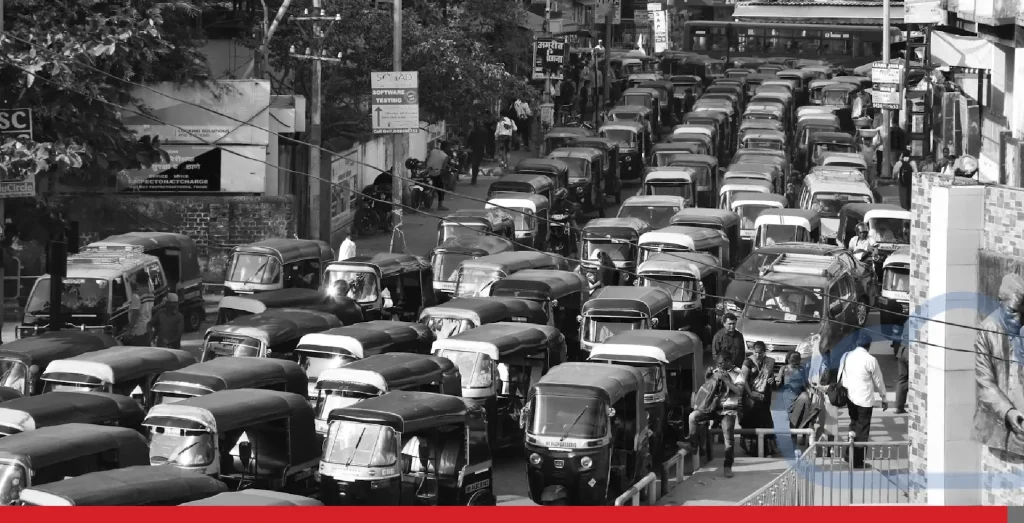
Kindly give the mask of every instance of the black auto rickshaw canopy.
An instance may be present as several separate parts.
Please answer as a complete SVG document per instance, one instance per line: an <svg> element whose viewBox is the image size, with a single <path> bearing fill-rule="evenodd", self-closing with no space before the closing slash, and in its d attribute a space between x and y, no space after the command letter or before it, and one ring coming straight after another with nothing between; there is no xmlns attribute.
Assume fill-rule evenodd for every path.
<svg viewBox="0 0 1024 523"><path fill-rule="evenodd" d="M278 239L265 240L232 248L232 256L236 253L244 253L274 256L281 261L282 265L303 259L314 258L324 261L335 259L333 249L325 242L315 240L297 239Z"/></svg>
<svg viewBox="0 0 1024 523"><path fill-rule="evenodd" d="M583 306L582 311L583 316L606 314L610 313L627 317L643 317L654 318L660 311L671 310L672 304L671 296L663 290L649 287L612 286L599 289Z"/></svg>
<svg viewBox="0 0 1024 523"><path fill-rule="evenodd" d="M296 350L302 353L316 353L349 356L360 359L374 355L397 351L421 354L429 354L431 346L435 339L434 333L426 326L420 323L384 320L375 320L306 335L301 340Z"/></svg>
<svg viewBox="0 0 1024 523"><path fill-rule="evenodd" d="M225 324L241 316L261 313L270 309L287 308L295 308L332 313L346 325L363 321L362 310L354 300L345 296L333 297L320 290L304 288L286 288L248 295L223 297L219 303L217 325Z"/></svg>
<svg viewBox="0 0 1024 523"><path fill-rule="evenodd" d="M586 137L595 135L592 131L584 127L554 127L544 134L541 143L541 154L545 155L558 148L566 146L578 137Z"/></svg>
<svg viewBox="0 0 1024 523"><path fill-rule="evenodd" d="M601 400L610 407L630 393L638 393L635 408L637 415L637 433L642 432L646 425L644 416L643 393L645 387L644 378L641 370L634 367L590 362L573 362L561 364L553 368L531 387L530 398L539 395L591 397Z"/></svg>
<svg viewBox="0 0 1024 523"><path fill-rule="evenodd" d="M527 158L519 162L514 169L514 174L528 174L543 175L549 177L554 184L555 189L567 187L570 170L570 166L566 163L560 160L551 158Z"/></svg>
<svg viewBox="0 0 1024 523"><path fill-rule="evenodd" d="M80 423L68 423L16 434L0 439L0 462L10 460L21 464L32 470L36 470L84 457L112 451L110 455L116 463L118 468L149 465L149 444L145 437L139 432L130 428ZM78 468L69 463L68 470L74 470ZM32 483L41 483L38 478Z"/></svg>
<svg viewBox="0 0 1024 523"><path fill-rule="evenodd" d="M404 274L423 271L430 268L429 262L423 257L407 254L380 253L370 256L358 256L344 260L332 262L326 267L329 273L332 267L357 266L370 268L375 272L379 279L383 279ZM466 222L486 223L491 224L495 223L481 210L477 210L477 215L466 215Z"/></svg>
<svg viewBox="0 0 1024 523"><path fill-rule="evenodd" d="M696 334L684 331L633 330L613 335L594 348L590 357L591 361L625 362L643 364L669 364L688 356L694 356L694 368L702 370L703 345Z"/></svg>
<svg viewBox="0 0 1024 523"><path fill-rule="evenodd" d="M213 359L209 356L251 356L265 349L269 353L275 352L274 347L295 345L304 335L342 326L341 321L334 315L318 311L289 308L281 308L254 315L240 317L227 324L210 327L207 332L203 356L204 360ZM226 343L227 339L248 338L259 343L263 347L254 347L240 343ZM238 354L239 349L245 349L244 354Z"/></svg>
<svg viewBox="0 0 1024 523"><path fill-rule="evenodd" d="M197 472L170 466L134 466L125 468L90 473L73 478L37 486L22 491L21 500L25 505L46 506L174 506L182 503L210 497L229 490L223 482Z"/></svg>
<svg viewBox="0 0 1024 523"><path fill-rule="evenodd" d="M293 361L267 358L224 358L195 364L180 370L164 372L154 383L151 392L173 395L198 396L231 389L274 387L289 392L301 394L307 390L308 379L302 367Z"/></svg>
<svg viewBox="0 0 1024 523"><path fill-rule="evenodd" d="M196 363L195 357L188 351L155 347L131 346L118 346L102 350L51 362L42 374L42 380L59 383L72 383L90 386L116 385L165 372L184 368Z"/></svg>
<svg viewBox="0 0 1024 523"><path fill-rule="evenodd" d="M434 354L443 354L448 351L465 351L487 355L493 362L506 362L512 360L523 361L543 356L550 367L565 361L567 357L564 336L556 327L532 324L505 322L485 324L437 342L433 348ZM462 369L464 371L477 369Z"/></svg>
<svg viewBox="0 0 1024 523"><path fill-rule="evenodd" d="M424 392L394 391L383 395L365 400L351 406L333 410L328 418L330 422L339 421L386 426L402 434L419 432L447 425L465 425L471 415L483 421L484 411L481 407L459 397Z"/></svg>
<svg viewBox="0 0 1024 523"><path fill-rule="evenodd" d="M321 374L317 383L317 388L327 390L353 390L375 394L398 390L411 386L438 384L454 376L456 385L460 382L458 369L452 361L446 358L425 354L400 353L376 354L348 364L341 368L326 370ZM371 386L374 390L367 390L359 385ZM368 383L362 380L380 382ZM461 393L461 387L455 386ZM374 376L367 380L368 375Z"/></svg>
<svg viewBox="0 0 1024 523"><path fill-rule="evenodd" d="M558 300L576 293L581 293L590 288L586 278L576 272L557 270L524 270L510 275L494 283L491 288L491 296L517 298L539 301Z"/></svg>
<svg viewBox="0 0 1024 523"><path fill-rule="evenodd" d="M550 198L551 194L555 187L555 181L546 175L534 174L512 174L504 175L492 183L488 189L488 199L490 199L492 194L499 192L516 192L538 194Z"/></svg>
<svg viewBox="0 0 1024 523"><path fill-rule="evenodd" d="M456 227L453 232L444 238L462 235L470 235L489 236L488 232L501 233L502 230L514 230L513 218L505 211L500 209L462 209L449 214L441 221L442 226L448 224L460 224L467 227ZM386 258L380 255L389 253L382 253L375 256L384 266L393 263L413 263L406 258L414 258L409 255L390 255ZM351 261L353 258L343 262Z"/></svg>
<svg viewBox="0 0 1024 523"><path fill-rule="evenodd" d="M698 154L693 144L672 142L654 144L647 159L650 166L666 166L675 165L679 161L685 161L686 157L693 156Z"/></svg>
<svg viewBox="0 0 1024 523"><path fill-rule="evenodd" d="M569 180L570 184L576 183L582 181L589 181L599 180L603 173L604 166L600 162L605 158L602 150L580 146L573 144L570 146L560 147L549 154L549 159L556 159L567 164L570 168L569 175ZM584 163L591 165L591 172L589 178L585 176ZM596 162L601 172L594 171Z"/></svg>
<svg viewBox="0 0 1024 523"><path fill-rule="evenodd" d="M145 414L138 402L128 396L99 392L53 392L45 394L9 400L0 405L0 436L35 430L39 428L72 423L105 424L115 424L123 427L138 428L141 424Z"/></svg>
<svg viewBox="0 0 1024 523"><path fill-rule="evenodd" d="M640 235L652 229L648 223L638 218L628 217L626 218L603 218L591 220L583 229L583 239L586 241L599 241L611 239L638 239Z"/></svg>
<svg viewBox="0 0 1024 523"><path fill-rule="evenodd" d="M300 495L261 489L246 489L241 491L225 492L200 500L184 503L179 506L239 507L248 506L252 507L259 506L273 506L284 507L307 506L324 506L320 501Z"/></svg>
<svg viewBox="0 0 1024 523"><path fill-rule="evenodd" d="M119 345L117 339L101 332L91 331L64 330L60 331L47 331L37 336L19 339L0 346L0 370L0 386L15 388L23 395L34 394L34 382L30 382L31 367L38 367L37 377L52 361L69 358Z"/></svg>
<svg viewBox="0 0 1024 523"><path fill-rule="evenodd" d="M537 302L509 297L465 297L454 299L444 304L424 309L420 316L420 321L429 324L431 318L455 318L468 320L476 327L501 321L516 321L534 324L544 324L548 321L547 314L542 305Z"/></svg>

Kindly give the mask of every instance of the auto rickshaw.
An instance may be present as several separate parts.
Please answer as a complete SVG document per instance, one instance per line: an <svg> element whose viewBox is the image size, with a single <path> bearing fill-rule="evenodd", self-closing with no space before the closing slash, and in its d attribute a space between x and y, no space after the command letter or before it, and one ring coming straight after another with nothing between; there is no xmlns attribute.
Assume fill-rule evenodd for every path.
<svg viewBox="0 0 1024 523"><path fill-rule="evenodd" d="M908 318L910 299L910 276L911 254L909 244L900 247L884 259L881 281L881 292L877 299L877 304L880 309L880 323L883 334L892 337L901 336Z"/></svg>
<svg viewBox="0 0 1024 523"><path fill-rule="evenodd" d="M772 179L778 193L785 193L785 184L794 181L792 166L786 153L781 151L770 151L762 149L740 149L733 158L729 170L742 172L751 170L746 167L753 164L757 172L768 173L772 175Z"/></svg>
<svg viewBox="0 0 1024 523"><path fill-rule="evenodd" d="M744 79L747 81L746 91L748 98L753 96L763 82L772 80L776 78L774 74L769 74L757 72L749 75Z"/></svg>
<svg viewBox="0 0 1024 523"><path fill-rule="evenodd" d="M92 472L76 477L41 485L23 490L20 495L20 505L27 506L173 506L210 497L227 491L228 487L221 481L179 468L151 466L147 465Z"/></svg>
<svg viewBox="0 0 1024 523"><path fill-rule="evenodd" d="M333 313L346 325L363 321L362 310L355 301L346 297L333 298L318 289L290 288L241 296L228 296L221 299L218 305L218 313L215 325L223 325L239 317L262 313L270 309L281 308L298 308Z"/></svg>
<svg viewBox="0 0 1024 523"><path fill-rule="evenodd" d="M0 469L4 472L0 477L0 506L17 505L21 490L79 475L87 471L100 471L135 466L149 466L148 441L138 431L127 428L75 423L40 428L29 433L21 433L0 439Z"/></svg>
<svg viewBox="0 0 1024 523"><path fill-rule="evenodd" d="M671 134L665 138L664 143L677 144L681 144L693 146L693 150L695 154L706 154L716 156L715 143L713 139L705 134L680 132Z"/></svg>
<svg viewBox="0 0 1024 523"><path fill-rule="evenodd" d="M501 297L473 298L456 298L444 304L425 309L418 320L432 331L437 339L444 339L490 323L505 322L519 322L542 325L551 323L550 316L544 305L535 300Z"/></svg>
<svg viewBox="0 0 1024 523"><path fill-rule="evenodd" d="M620 208L617 218L637 218L644 221L654 230L668 225L671 216L686 206L687 200L681 197L673 196L659 196L634 196L627 199Z"/></svg>
<svg viewBox="0 0 1024 523"><path fill-rule="evenodd" d="M282 308L269 310L260 314L240 317L227 324L214 326L208 329L204 341L201 361L205 362L224 357L252 357L296 360L297 356L294 351L301 338L305 335L343 326L336 316L322 312L302 309Z"/></svg>
<svg viewBox="0 0 1024 523"><path fill-rule="evenodd" d="M544 135L539 148L539 157L544 158L557 148L570 146L576 138L593 136L594 132L584 127L553 127Z"/></svg>
<svg viewBox="0 0 1024 523"><path fill-rule="evenodd" d="M716 302L715 298L709 297L719 295L724 289L725 275L718 258L704 252L672 252L653 255L640 265L638 271L638 286L662 289L671 295L673 302L673 315L676 328L693 332L699 336L705 343L710 343Z"/></svg>
<svg viewBox="0 0 1024 523"><path fill-rule="evenodd" d="M698 154L698 149L694 144L688 143L660 143L653 145L647 159L647 165L650 167L661 167L673 165L676 161L685 160L687 156Z"/></svg>
<svg viewBox="0 0 1024 523"><path fill-rule="evenodd" d="M589 356L594 347L604 342L608 337L624 331L645 329L676 330L672 314L672 297L662 289L646 287L622 286L602 287L594 293L589 301L584 304L580 319L580 327L581 350Z"/></svg>
<svg viewBox="0 0 1024 523"><path fill-rule="evenodd" d="M566 259L542 252L530 251L516 251L487 256L472 260L464 260L457 272L455 297L469 297L488 296L491 284L509 275L521 270L532 269L568 269L568 263Z"/></svg>
<svg viewBox="0 0 1024 523"><path fill-rule="evenodd" d="M676 157L672 162L674 167L689 167L695 169L696 174L693 178L695 185L695 201L697 207L714 208L717 202L718 196L719 162L717 158L705 155L690 155L685 157Z"/></svg>
<svg viewBox="0 0 1024 523"><path fill-rule="evenodd" d="M555 201L555 184L553 180L547 176L543 175L529 174L508 174L499 178L490 185L488 189L488 200L494 194L502 192L511 192L531 194L536 194L545 198L550 202ZM465 231L466 234L471 231Z"/></svg>
<svg viewBox="0 0 1024 523"><path fill-rule="evenodd" d="M431 265L425 258L406 254L379 253L372 256L360 256L328 264L325 276L325 291L334 296L347 296L361 305L365 320L388 319L404 321L414 320L423 308L436 304L432 290L433 276ZM514 226L510 217L507 225L510 236L514 237ZM484 212L499 213L493 209ZM446 238L439 238L439 245ZM463 232L471 230L463 227Z"/></svg>
<svg viewBox="0 0 1024 523"><path fill-rule="evenodd" d="M720 260L730 258L730 243L724 232L702 227L693 227L670 225L663 228L651 231L642 235L638 242L639 250L637 260L639 265L658 253L699 252L708 254Z"/></svg>
<svg viewBox="0 0 1024 523"><path fill-rule="evenodd" d="M607 122L600 127L598 132L600 137L610 139L619 142L622 161L620 175L623 180L633 180L639 178L642 174L646 156L650 148L650 135L645 126L637 122Z"/></svg>
<svg viewBox="0 0 1024 523"><path fill-rule="evenodd" d="M831 107L810 105L797 108L797 120L812 115L830 115L835 116L833 109Z"/></svg>
<svg viewBox="0 0 1024 523"><path fill-rule="evenodd" d="M682 123L689 125L706 125L713 126L717 129L718 143L716 149L720 154L719 160L725 159L735 151L735 145L732 121L727 111L703 110L701 111L692 111L683 115Z"/></svg>
<svg viewBox="0 0 1024 523"><path fill-rule="evenodd" d="M546 158L527 158L516 164L514 173L519 174L524 174L541 175L549 177L553 184L553 190L549 198L549 202L553 205L558 204L562 194L561 189L567 189L569 185L570 166L558 159Z"/></svg>
<svg viewBox="0 0 1024 523"><path fill-rule="evenodd" d="M751 162L744 159L744 161L732 163L723 175L722 182L723 185L738 183L742 183L746 180L751 180L768 182L772 185L773 191L780 193L784 192L785 184L784 177L781 169L773 165L769 164Z"/></svg>
<svg viewBox="0 0 1024 523"><path fill-rule="evenodd" d="M314 411L304 395L260 389L234 389L192 398L175 403L158 405L151 409L144 423L149 431L151 464L179 468L197 475L211 476L239 489L243 485L304 494L315 492L314 474L320 449L314 423Z"/></svg>
<svg viewBox="0 0 1024 523"><path fill-rule="evenodd" d="M648 427L644 405L645 377L642 371L635 367L586 362L561 364L553 369L531 388L522 417L525 430L525 450L530 499L540 505L608 505L653 469L650 448L651 431Z"/></svg>
<svg viewBox="0 0 1024 523"><path fill-rule="evenodd" d="M859 170L866 181L868 181L868 165L867 161L861 153L826 152L821 155L820 164L824 167L839 167Z"/></svg>
<svg viewBox="0 0 1024 523"><path fill-rule="evenodd" d="M859 150L852 135L844 132L816 132L811 134L808 145L807 163L804 167L804 172L810 171L811 167L821 165L820 161L825 153L830 152L846 152L851 153L858 152Z"/></svg>
<svg viewBox="0 0 1024 523"><path fill-rule="evenodd" d="M514 221L510 214L500 209L467 209L456 211L444 217L438 224L436 245L439 245L448 239L459 236L503 237L511 241L515 240L515 230Z"/></svg>
<svg viewBox="0 0 1024 523"><path fill-rule="evenodd" d="M315 385L319 376L328 370L340 368L373 355L397 352L420 354L428 354L435 337L427 327L419 323L379 320L304 335L295 350L299 364L307 376L309 384L308 393L310 401L315 401L318 393Z"/></svg>
<svg viewBox="0 0 1024 523"><path fill-rule="evenodd" d="M832 67L826 63L814 64L808 60L802 59L796 64L797 68L810 72L814 79L828 79L831 75Z"/></svg>
<svg viewBox="0 0 1024 523"><path fill-rule="evenodd" d="M492 287L491 296L513 298L535 302L542 305L547 312L548 324L557 328L564 334L570 358L577 358L579 349L578 328L576 318L580 312L584 301L589 297L589 284L584 276L576 272L552 270L525 270L516 273L495 283Z"/></svg>
<svg viewBox="0 0 1024 523"><path fill-rule="evenodd" d="M462 396L462 380L459 369L454 362L447 358L423 354L401 353L390 353L373 355L348 364L343 367L324 370L315 381L316 396L312 398L315 405L317 434L327 436L329 415L333 410L354 405L362 401L394 391L405 390Z"/></svg>
<svg viewBox="0 0 1024 523"><path fill-rule="evenodd" d="M742 247L741 257L745 257L752 249L756 229L755 222L762 211L769 209L781 209L787 207L787 201L785 197L779 194L769 194L754 192L737 192L732 196L731 207L732 211L740 217L740 228Z"/></svg>
<svg viewBox="0 0 1024 523"><path fill-rule="evenodd" d="M838 83L829 85L822 88L822 105L831 108L834 113L839 117L841 123L841 127L844 131L853 132L855 127L851 116L852 102L860 88L860 86L838 80L843 77L836 77Z"/></svg>
<svg viewBox="0 0 1024 523"><path fill-rule="evenodd" d="M787 91L785 86L781 85L761 86L757 94L750 99L750 104L759 105L774 106L780 108L785 116L784 121L787 130L790 130L790 124L795 121L795 110L794 95Z"/></svg>
<svg viewBox="0 0 1024 523"><path fill-rule="evenodd" d="M596 149L604 152L603 166L604 170L602 177L605 197L614 195L616 204L622 202L620 173L622 169L622 162L619 142L611 139L598 137L587 137L578 139L573 142L573 146Z"/></svg>
<svg viewBox="0 0 1024 523"><path fill-rule="evenodd" d="M164 348L119 346L95 352L88 353L67 359L55 360L47 366L41 378L44 383L43 392L66 391L99 391L135 397L145 407L149 407L150 388L155 379L164 372L178 370L197 363L195 357L187 351Z"/></svg>
<svg viewBox="0 0 1024 523"><path fill-rule="evenodd" d="M110 236L98 242L91 243L83 248L82 252L130 250L140 249L143 253L157 257L160 261L167 279L169 289L179 296L179 309L185 319L185 332L193 332L198 330L205 317L205 301L202 295L202 281L195 242L187 235L165 232L130 232L123 234Z"/></svg>
<svg viewBox="0 0 1024 523"><path fill-rule="evenodd" d="M320 460L320 498L326 505L371 506L496 506L486 414L483 408L466 399L427 392L395 391L362 401L357 405L333 410L329 417L329 429Z"/></svg>
<svg viewBox="0 0 1024 523"><path fill-rule="evenodd" d="M740 247L739 217L730 210L720 209L700 208L696 209L683 209L671 218L670 225L679 226L711 229L722 233L727 239L729 243L728 256L719 256L722 266L728 269L735 267L741 259L738 255Z"/></svg>
<svg viewBox="0 0 1024 523"><path fill-rule="evenodd" d="M819 243L821 239L821 219L817 212L803 209L794 209L783 208L779 209L765 209L756 217L753 249L768 245L789 242L796 242Z"/></svg>
<svg viewBox="0 0 1024 523"><path fill-rule="evenodd" d="M454 293L457 271L462 261L514 250L513 243L506 239L490 236L456 236L448 239L433 250L431 254L431 263L434 280L433 285L436 303L442 303L450 299ZM494 193L506 203L513 195L517 197L533 197L547 202L546 198L535 194L513 193ZM537 226L543 226L545 232L543 240L546 244L547 228L546 223Z"/></svg>
<svg viewBox="0 0 1024 523"><path fill-rule="evenodd" d="M596 250L606 253L611 259L618 270L617 275L610 284L615 285L629 284L634 278L630 273L636 269L637 243L641 235L651 230L651 226L647 222L637 218L605 218L591 220L583 227L582 234L580 253L592 254Z"/></svg>
<svg viewBox="0 0 1024 523"><path fill-rule="evenodd" d="M431 354L449 359L457 365L462 378L462 396L485 408L488 422L488 440L494 450L522 444L522 434L518 421L530 386L551 369L567 360L567 347L563 336L556 327L518 323L500 322L485 325L435 342Z"/></svg>
<svg viewBox="0 0 1024 523"><path fill-rule="evenodd" d="M808 100L811 105L823 105L823 91L826 86L840 84L837 81L829 79L815 79L810 82L808 88Z"/></svg>
<svg viewBox="0 0 1024 523"><path fill-rule="evenodd" d="M581 210L585 212L596 210L600 218L605 216L605 197L603 184L604 160L604 154L601 150L581 147L563 147L552 152L549 157L564 162L570 166L569 179L569 197L581 206Z"/></svg>
<svg viewBox="0 0 1024 523"><path fill-rule="evenodd" d="M856 225L863 223L867 224L869 229L869 237L875 240L876 252L876 272L881 276L882 265L886 257L902 246L910 244L910 236L912 213L897 205L881 203L850 203L843 206L839 212L839 228L837 236L837 242L845 247L856 234Z"/></svg>
<svg viewBox="0 0 1024 523"><path fill-rule="evenodd" d="M263 358L223 358L195 364L180 370L165 372L156 379L151 388L152 395L147 404L154 405L177 402L190 398L205 395L224 390L239 389L260 389L275 390L297 394L306 394L308 389L306 372L298 363L286 360Z"/></svg>
<svg viewBox="0 0 1024 523"><path fill-rule="evenodd" d="M788 119L785 107L777 104L762 102L749 104L743 114L741 119L770 120L774 120L782 123L784 128L788 128ZM742 147L742 141L740 141L737 147Z"/></svg>
<svg viewBox="0 0 1024 523"><path fill-rule="evenodd" d="M675 136L680 134L688 136L695 134L704 136L711 141L710 146L704 145L708 152L700 154L709 154L713 156L720 157L724 154L721 148L722 142L718 135L719 131L718 126L712 122L703 122L701 123L689 123L677 125L673 127L671 136L664 141L667 143L677 143L681 141ZM703 140L696 141L704 146Z"/></svg>
<svg viewBox="0 0 1024 523"><path fill-rule="evenodd" d="M757 192L767 194L773 194L774 188L774 184L770 182L762 180L746 179L735 179L726 184L724 182L720 190L719 203L719 209L732 210L732 203L734 198L737 193L746 192Z"/></svg>
<svg viewBox="0 0 1024 523"><path fill-rule="evenodd" d="M510 215L514 221L516 242L511 249L503 249L490 254L495 254L509 250L514 250L518 247L541 250L547 250L548 223L550 210L548 199L535 194L512 193L494 193L485 205L487 209L499 209ZM445 242L449 242L461 236L454 236ZM472 236L476 241L484 238ZM461 259L470 259L468 256ZM435 272L435 278L439 277Z"/></svg>
<svg viewBox="0 0 1024 523"><path fill-rule="evenodd" d="M796 130L795 151L794 165L806 167L808 163L807 154L811 136L816 133L827 132L839 132L840 127L838 118L830 114L810 114L798 119Z"/></svg>
<svg viewBox="0 0 1024 523"><path fill-rule="evenodd" d="M115 338L100 332L63 330L61 331L47 331L37 336L19 339L0 346L0 386L12 388L25 397L40 393L42 385L39 375L52 361L69 358L121 345Z"/></svg>
<svg viewBox="0 0 1024 523"><path fill-rule="evenodd" d="M660 94L659 98L660 120L662 126L666 127L674 124L674 117L676 112L675 87L670 81L664 80L656 80L642 83L637 86L640 89L654 89L658 90Z"/></svg>
<svg viewBox="0 0 1024 523"><path fill-rule="evenodd" d="M296 239L271 239L232 248L228 270L224 285L224 296L230 296L254 293L293 287L316 289L320 288L320 281L325 265L337 258L330 245L323 241Z"/></svg>
<svg viewBox="0 0 1024 523"><path fill-rule="evenodd" d="M690 89L693 97L695 99L699 98L703 92L704 86L703 79L699 76L695 75L681 74L672 76L668 79L676 86L676 93L685 92L685 90Z"/></svg>
<svg viewBox="0 0 1024 523"><path fill-rule="evenodd" d="M745 68L730 67L725 70L725 79L744 79L751 74L753 74L755 71Z"/></svg>
<svg viewBox="0 0 1024 523"><path fill-rule="evenodd" d="M246 489L241 491L221 493L201 500L183 503L179 506L237 507L242 506L248 507L263 506L291 507L304 506L324 506L320 501L308 497L261 489Z"/></svg>
<svg viewBox="0 0 1024 523"><path fill-rule="evenodd" d="M764 149L772 151L781 151L786 152L788 157L789 147L787 134L779 131L761 130L749 130L742 136L739 147L743 149Z"/></svg>
<svg viewBox="0 0 1024 523"><path fill-rule="evenodd" d="M43 428L73 423L82 423L123 427L140 431L145 414L141 406L131 398L121 395L97 392L51 392L51 393L9 400L0 405L0 438Z"/></svg>
<svg viewBox="0 0 1024 523"><path fill-rule="evenodd" d="M649 167L645 172L643 184L638 192L639 196L667 196L684 198L686 202L685 207L692 207L696 206L694 179L697 175L697 169L692 167L683 167L671 166L669 167Z"/></svg>
<svg viewBox="0 0 1024 523"><path fill-rule="evenodd" d="M767 130L781 132L786 132L785 126L782 121L766 119L763 120L748 119L741 121L737 137L738 141L742 141L742 137L752 130ZM740 148L736 151L739 152L744 149Z"/></svg>
<svg viewBox="0 0 1024 523"><path fill-rule="evenodd" d="M808 101L807 95L809 86L811 82L815 77L811 71L799 69L786 69L779 72L775 75L781 79L790 79L798 82L798 94L795 101L799 105L806 105Z"/></svg>
<svg viewBox="0 0 1024 523"><path fill-rule="evenodd" d="M688 331L667 332L645 331L633 331L616 334L594 349L589 361L635 367L642 371L645 383L644 401L648 419L647 423L652 433L650 447L654 463L663 463L665 456L675 454L678 450L678 442L684 440L687 430L691 396L703 382L703 343L697 335Z"/></svg>
<svg viewBox="0 0 1024 523"><path fill-rule="evenodd" d="M736 93L728 90L725 92L720 91L716 92L706 92L701 98L695 106L704 105L710 103L718 103L723 104L731 110L735 114L740 114L746 109L741 103L741 97Z"/></svg>

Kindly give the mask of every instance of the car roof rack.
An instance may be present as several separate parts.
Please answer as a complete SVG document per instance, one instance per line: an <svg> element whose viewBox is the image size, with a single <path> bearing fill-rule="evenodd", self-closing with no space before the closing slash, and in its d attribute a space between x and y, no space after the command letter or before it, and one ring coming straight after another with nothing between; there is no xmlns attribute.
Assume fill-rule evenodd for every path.
<svg viewBox="0 0 1024 523"><path fill-rule="evenodd" d="M834 256L817 255L811 254L784 253L770 264L761 269L762 275L769 273L805 275L830 277L841 272L842 266L838 258Z"/></svg>

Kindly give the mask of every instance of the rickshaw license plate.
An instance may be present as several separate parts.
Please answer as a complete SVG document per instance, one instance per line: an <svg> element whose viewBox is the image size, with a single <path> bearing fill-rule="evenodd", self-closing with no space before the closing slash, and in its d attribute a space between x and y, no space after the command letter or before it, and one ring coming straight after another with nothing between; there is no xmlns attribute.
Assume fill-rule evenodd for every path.
<svg viewBox="0 0 1024 523"><path fill-rule="evenodd" d="M564 460L554 460L554 466L559 469L563 468L565 463Z"/></svg>

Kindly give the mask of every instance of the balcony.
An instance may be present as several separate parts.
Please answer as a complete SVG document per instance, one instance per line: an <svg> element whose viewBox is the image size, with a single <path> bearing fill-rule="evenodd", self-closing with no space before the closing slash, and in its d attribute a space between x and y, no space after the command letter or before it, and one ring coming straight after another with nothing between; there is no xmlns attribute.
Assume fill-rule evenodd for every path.
<svg viewBox="0 0 1024 523"><path fill-rule="evenodd" d="M1017 0L948 0L947 9L956 14L959 18L976 23L992 26L1017 25L1024 25L1024 4Z"/></svg>

